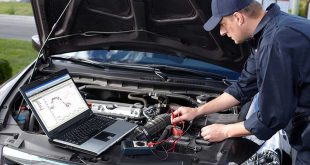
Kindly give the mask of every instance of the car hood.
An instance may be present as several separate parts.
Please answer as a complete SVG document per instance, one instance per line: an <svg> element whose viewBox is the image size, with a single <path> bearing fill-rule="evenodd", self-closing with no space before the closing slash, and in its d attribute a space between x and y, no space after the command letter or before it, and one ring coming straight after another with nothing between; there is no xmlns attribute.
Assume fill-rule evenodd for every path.
<svg viewBox="0 0 310 165"><path fill-rule="evenodd" d="M208 32L203 29L203 25L211 15L211 0L103 0L32 0L32 4L38 32L41 45L45 45L43 50L45 58L51 55L75 51L101 49L122 49L159 52L173 54L180 56L189 57L205 61L237 71L240 71L248 53L247 47L243 45L235 45L231 40L226 37L220 37L218 26L215 30ZM43 44L47 38L47 43Z"/></svg>

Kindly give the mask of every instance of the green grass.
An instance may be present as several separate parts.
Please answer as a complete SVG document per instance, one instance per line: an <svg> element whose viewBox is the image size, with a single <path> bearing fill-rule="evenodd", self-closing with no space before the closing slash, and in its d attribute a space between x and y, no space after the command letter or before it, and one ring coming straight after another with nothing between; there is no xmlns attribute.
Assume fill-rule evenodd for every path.
<svg viewBox="0 0 310 165"><path fill-rule="evenodd" d="M0 39L0 59L4 59L7 60L12 68L12 75L14 75L21 71L23 69L35 59L37 54L35 50L32 47L32 45L30 41L24 41L9 39Z"/></svg>
<svg viewBox="0 0 310 165"><path fill-rule="evenodd" d="M32 8L30 3L13 2L0 2L0 14L18 15L22 15L31 16L33 15Z"/></svg>

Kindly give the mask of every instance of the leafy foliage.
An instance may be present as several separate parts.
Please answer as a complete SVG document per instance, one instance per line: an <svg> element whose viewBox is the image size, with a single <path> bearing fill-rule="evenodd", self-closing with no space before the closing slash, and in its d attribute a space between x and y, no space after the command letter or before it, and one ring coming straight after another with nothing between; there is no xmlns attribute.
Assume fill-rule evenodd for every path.
<svg viewBox="0 0 310 165"><path fill-rule="evenodd" d="M25 41L10 39L0 39L0 59L2 59L8 61L12 69L12 75L14 75L21 71L23 69L33 61L36 57L37 53L32 47L32 45L30 41Z"/></svg>

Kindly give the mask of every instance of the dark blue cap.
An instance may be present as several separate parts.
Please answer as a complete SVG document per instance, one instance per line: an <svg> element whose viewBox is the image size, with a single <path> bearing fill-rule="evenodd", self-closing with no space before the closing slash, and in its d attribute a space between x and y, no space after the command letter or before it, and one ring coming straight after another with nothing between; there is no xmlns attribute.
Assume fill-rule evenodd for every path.
<svg viewBox="0 0 310 165"><path fill-rule="evenodd" d="M228 16L246 7L252 2L255 0L212 0L211 9L212 7L212 17L204 24L204 28L206 31L210 31L214 29L224 16Z"/></svg>

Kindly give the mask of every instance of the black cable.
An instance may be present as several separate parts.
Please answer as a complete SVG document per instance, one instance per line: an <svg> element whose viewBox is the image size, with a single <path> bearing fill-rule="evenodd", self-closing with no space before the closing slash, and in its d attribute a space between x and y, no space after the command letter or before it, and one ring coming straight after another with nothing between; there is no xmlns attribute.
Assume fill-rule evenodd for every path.
<svg viewBox="0 0 310 165"><path fill-rule="evenodd" d="M153 155L160 159L161 160L166 160L168 158L169 154L167 150L161 145L160 145L163 149L165 152L165 157L161 157L157 154L155 153L157 151L155 149L155 152L154 152L152 148L150 148L151 151ZM155 148L156 148L156 147L155 146Z"/></svg>
<svg viewBox="0 0 310 165"><path fill-rule="evenodd" d="M162 147L166 154L164 158L161 157L153 151L153 150L151 147L150 149L153 155L160 159L161 160L165 160L169 157L169 153L168 152L162 145L162 143L166 141L167 139L157 144L155 144L154 150L155 148L156 150L156 145L160 145L158 146ZM189 129L192 125L193 122L191 121L189 121L189 124L185 131L184 131L180 137L175 139L173 142L173 143L183 136Z"/></svg>
<svg viewBox="0 0 310 165"><path fill-rule="evenodd" d="M166 137L170 132L170 130L174 127L172 125L168 125L168 127L167 125L165 129L157 141L158 142L162 141L165 137L166 139Z"/></svg>

